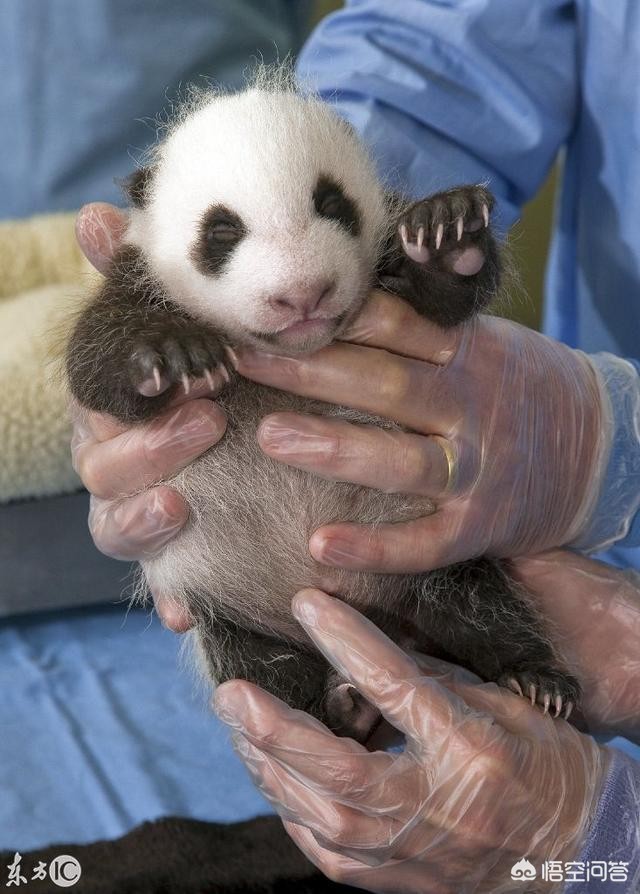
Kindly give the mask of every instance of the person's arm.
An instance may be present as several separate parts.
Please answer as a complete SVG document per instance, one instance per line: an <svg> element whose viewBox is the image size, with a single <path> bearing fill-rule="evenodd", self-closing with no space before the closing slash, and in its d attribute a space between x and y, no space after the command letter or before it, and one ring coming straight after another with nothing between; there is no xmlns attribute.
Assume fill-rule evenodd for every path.
<svg viewBox="0 0 640 894"><path fill-rule="evenodd" d="M518 218L522 204L536 193L574 126L579 95L578 36L575 0L511 0L504 2L441 3L434 0L411 0L391 5L381 0L349 0L342 9L325 19L311 35L297 65L303 79L353 124L369 146L383 176L395 187L414 196L462 182L486 181L497 198L496 216L506 229ZM591 521L574 545L589 551L616 543L624 547L640 545L640 375L631 363L607 354L589 358L597 373L605 410L615 433L607 449L607 467L600 493L594 494Z"/></svg>
<svg viewBox="0 0 640 894"><path fill-rule="evenodd" d="M590 514L591 522L573 545L577 548L589 551L605 548L613 544L622 547L640 547L640 362L619 358L607 353L599 353L588 357L598 377L611 436L602 484Z"/></svg>
<svg viewBox="0 0 640 894"><path fill-rule="evenodd" d="M612 753L609 770L585 841L576 861L586 868L604 861L607 866L607 880L597 881L585 878L584 882L566 884L565 894L614 894L621 891L635 894L640 884L640 764L620 752ZM611 875L610 867L612 862L619 864L615 876Z"/></svg>
<svg viewBox="0 0 640 894"><path fill-rule="evenodd" d="M307 590L294 597L294 614L324 656L407 738L403 751L394 754L366 749L352 740L335 738L322 724L242 680L220 685L214 703L221 718L231 726L233 742L255 782L279 812L290 835L312 861L332 879L373 892L467 894L513 892L512 874L524 857L533 865L537 878L525 887L532 892L560 891L564 886L542 879L544 861L621 860L627 863L627 882L616 889L633 892L640 874L640 802L634 799L640 785L640 767L617 756L561 720L554 721L515 696L448 664L404 653L354 609L317 591ZM613 809L625 809L618 817L616 841L607 840ZM603 885L603 894L617 888Z"/></svg>
<svg viewBox="0 0 640 894"><path fill-rule="evenodd" d="M496 214L506 229L516 220L523 204L537 192L574 125L579 96L575 0L476 0L444 3L437 0L408 0L391 4L383 0L347 0L344 7L322 21L304 45L297 67L301 80L350 121L369 146L381 174L393 186L416 197L462 182L487 182L497 199Z"/></svg>
<svg viewBox="0 0 640 894"><path fill-rule="evenodd" d="M555 550L540 555L521 558L510 563L512 572L525 587L548 627L563 663L577 675L583 691L580 710L573 719L594 734L620 735L640 744L640 574L631 570L621 571L611 566L568 551Z"/></svg>

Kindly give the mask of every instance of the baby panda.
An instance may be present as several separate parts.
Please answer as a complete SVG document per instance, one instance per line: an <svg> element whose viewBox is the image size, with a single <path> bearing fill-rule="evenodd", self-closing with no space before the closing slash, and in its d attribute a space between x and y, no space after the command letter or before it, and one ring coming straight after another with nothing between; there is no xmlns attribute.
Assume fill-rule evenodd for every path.
<svg viewBox="0 0 640 894"><path fill-rule="evenodd" d="M316 97L300 93L290 78L264 78L236 95L203 92L193 96L173 121L148 162L128 182L132 210L124 241L101 288L80 314L69 342L66 363L70 387L80 404L133 424L160 414L179 388L189 392L191 380L222 369L227 384L218 399L229 420L223 440L168 482L184 496L192 510L186 528L156 556L141 562L145 581L186 607L194 620L199 650L215 683L242 676L324 721L337 733L365 741L379 720L377 712L330 668L291 616L291 597L302 587L319 587L353 604L400 645L448 658L558 714L568 714L580 695L578 682L558 663L540 619L501 563L484 557L428 573L396 575L353 572L321 566L311 558L307 544L313 531L328 522L347 521L372 524L406 521L435 511L430 500L322 479L270 459L257 446L256 429L265 415L282 410L318 414L394 429L394 422L255 384L233 373L226 350L241 345L289 356L311 353L339 338L358 314L374 285L398 293L423 316L444 328L457 325L482 310L498 290L502 262L489 223L494 199L484 186L461 186L412 203L385 191L362 144L348 124Z"/></svg>

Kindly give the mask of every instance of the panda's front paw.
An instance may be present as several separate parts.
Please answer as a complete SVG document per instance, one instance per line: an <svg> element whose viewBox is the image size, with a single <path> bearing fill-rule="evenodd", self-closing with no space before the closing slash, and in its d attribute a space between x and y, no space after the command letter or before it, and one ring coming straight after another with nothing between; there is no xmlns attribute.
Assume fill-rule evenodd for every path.
<svg viewBox="0 0 640 894"><path fill-rule="evenodd" d="M466 276L472 276L482 271L487 255L487 232L494 203L492 194L484 186L464 186L433 195L409 206L398 221L398 233L403 251L409 259L417 264L446 272L451 272Z"/></svg>
<svg viewBox="0 0 640 894"><path fill-rule="evenodd" d="M568 719L572 711L579 703L581 695L581 687L577 679L567 672L553 667L543 665L538 667L530 667L506 669L497 681L498 684L529 700L532 706L536 704L542 707L545 714L549 713L556 718L564 714L564 718Z"/></svg>
<svg viewBox="0 0 640 894"><path fill-rule="evenodd" d="M193 379L205 379L213 391L219 389L220 385L229 380L229 374L224 363L224 348L218 337L199 327L195 323L191 326L169 327L156 327L139 340L134 346L128 364L131 380L137 392L144 397L151 398L161 395L174 385L178 385L189 395Z"/></svg>

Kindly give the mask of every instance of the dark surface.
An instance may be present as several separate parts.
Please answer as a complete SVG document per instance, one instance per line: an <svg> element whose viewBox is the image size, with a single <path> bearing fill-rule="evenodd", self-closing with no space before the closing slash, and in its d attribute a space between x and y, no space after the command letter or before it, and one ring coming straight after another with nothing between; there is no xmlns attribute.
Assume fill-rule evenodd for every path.
<svg viewBox="0 0 640 894"><path fill-rule="evenodd" d="M131 565L104 557L98 552L91 539L87 525L89 498L85 491L74 494L35 500L27 500L0 506L0 616L64 607L119 601L127 586Z"/></svg>
<svg viewBox="0 0 640 894"><path fill-rule="evenodd" d="M22 854L21 873L27 880L30 891L53 894L62 890L50 880L31 880L34 869L41 862L48 866L55 857L63 854L75 857L81 865L81 877L72 889L79 894L215 894L337 894L352 892L353 888L330 882L316 870L291 841L277 817L262 817L245 822L226 825L185 819L167 818L139 826L120 839L80 846L62 844ZM0 865L12 864L14 852L0 852Z"/></svg>

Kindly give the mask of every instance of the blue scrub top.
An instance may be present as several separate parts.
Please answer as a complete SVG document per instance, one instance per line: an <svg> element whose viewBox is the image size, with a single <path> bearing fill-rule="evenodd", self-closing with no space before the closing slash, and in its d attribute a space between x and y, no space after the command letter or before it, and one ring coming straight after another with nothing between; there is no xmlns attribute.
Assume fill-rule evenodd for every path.
<svg viewBox="0 0 640 894"><path fill-rule="evenodd" d="M344 9L325 19L306 44L299 63L300 73L362 133L389 184L417 197L462 182L487 182L498 199L497 217L505 231L520 216L522 205L539 190L560 151L564 167L546 287L545 332L587 352L607 351L631 360L640 358L640 89L640 4L635 0L404 0L395 4L377 0L349 0ZM607 556L623 565L640 565L640 550L618 547ZM638 517L623 545L640 546ZM632 486L640 487L639 468Z"/></svg>
<svg viewBox="0 0 640 894"><path fill-rule="evenodd" d="M253 60L261 56L268 63L298 50L307 32L311 0L65 0L1 0L0 13L0 219L27 216L33 213L76 209L87 201L102 200L123 204L122 193L114 181L132 172L143 149L155 141L154 118L177 97L179 87L194 82L204 85L206 77L230 87L242 85Z"/></svg>
<svg viewBox="0 0 640 894"><path fill-rule="evenodd" d="M564 151L564 174L548 276L545 327L548 333L586 351L609 351L630 359L640 357L640 241L635 233L640 197L640 93L635 87L640 71L640 7L636 0L465 0L352 0L322 23L308 43L299 66L309 83L355 125L369 145L388 184L418 196L459 182L488 181L499 201L497 217L506 231L543 182L560 149ZM122 201L114 179L125 177L154 136L153 117L176 96L179 86L208 77L233 87L243 82L249 58L261 54L266 62L297 48L304 34L312 0L135 0L56 0L3 0L0 15L0 217L19 217L41 211L73 209L90 200ZM640 552L618 547L616 561L640 566ZM639 519L621 547L640 545Z"/></svg>

